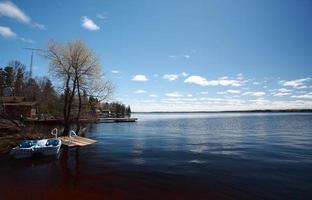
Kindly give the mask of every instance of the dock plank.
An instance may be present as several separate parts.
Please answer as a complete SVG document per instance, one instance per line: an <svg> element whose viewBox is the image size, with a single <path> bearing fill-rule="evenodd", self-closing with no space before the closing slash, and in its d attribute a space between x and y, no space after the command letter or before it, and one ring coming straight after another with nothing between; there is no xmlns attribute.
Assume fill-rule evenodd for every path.
<svg viewBox="0 0 312 200"><path fill-rule="evenodd" d="M79 146L84 146L92 144L96 142L96 140L91 139L78 136L72 136L71 138L67 136L62 136L58 138L62 141L62 144L70 147Z"/></svg>

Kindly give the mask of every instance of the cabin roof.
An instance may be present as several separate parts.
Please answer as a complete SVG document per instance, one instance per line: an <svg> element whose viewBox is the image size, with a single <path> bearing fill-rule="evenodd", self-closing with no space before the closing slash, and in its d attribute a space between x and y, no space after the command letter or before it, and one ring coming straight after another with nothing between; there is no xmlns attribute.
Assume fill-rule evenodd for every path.
<svg viewBox="0 0 312 200"><path fill-rule="evenodd" d="M2 101L4 103L17 103L22 102L25 98L22 96L2 96L0 97L0 101Z"/></svg>

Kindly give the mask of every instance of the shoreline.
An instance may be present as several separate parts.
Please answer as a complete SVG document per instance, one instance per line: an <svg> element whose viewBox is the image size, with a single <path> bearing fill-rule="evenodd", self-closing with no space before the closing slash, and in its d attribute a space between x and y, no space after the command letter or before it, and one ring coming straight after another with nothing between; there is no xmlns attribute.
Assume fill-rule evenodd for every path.
<svg viewBox="0 0 312 200"><path fill-rule="evenodd" d="M258 110L236 110L230 111L232 110L218 111L159 111L141 112L132 112L132 114L157 114L176 113L180 114L187 113L312 113L312 109L260 109Z"/></svg>

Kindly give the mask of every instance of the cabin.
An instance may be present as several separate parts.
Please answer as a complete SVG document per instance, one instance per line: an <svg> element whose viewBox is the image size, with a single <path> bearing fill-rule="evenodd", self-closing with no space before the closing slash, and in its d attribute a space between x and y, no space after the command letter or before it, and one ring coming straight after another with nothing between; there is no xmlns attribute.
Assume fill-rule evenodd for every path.
<svg viewBox="0 0 312 200"><path fill-rule="evenodd" d="M111 113L111 111L109 110L102 110L96 109L95 112L96 118L105 118L110 117Z"/></svg>
<svg viewBox="0 0 312 200"><path fill-rule="evenodd" d="M111 115L111 111L109 110L101 110L100 113L103 117L109 117Z"/></svg>
<svg viewBox="0 0 312 200"><path fill-rule="evenodd" d="M24 97L16 96L5 96L1 97L0 96L0 101L2 105L3 113L4 113L12 117L19 118L21 117L26 118L34 118L37 114L38 107L38 103L34 101L24 101L25 99Z"/></svg>

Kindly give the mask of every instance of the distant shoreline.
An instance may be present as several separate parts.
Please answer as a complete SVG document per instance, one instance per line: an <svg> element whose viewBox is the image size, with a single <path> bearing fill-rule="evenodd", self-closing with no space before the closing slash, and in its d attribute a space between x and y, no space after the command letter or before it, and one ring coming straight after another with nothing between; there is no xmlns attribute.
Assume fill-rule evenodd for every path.
<svg viewBox="0 0 312 200"><path fill-rule="evenodd" d="M181 113L179 114L188 113L289 113L287 112L296 113L312 113L312 109L279 109L275 110L266 109L262 110L244 110L226 111L160 111L142 112L132 112L132 114L143 114L145 113L149 114L154 114L171 113Z"/></svg>

